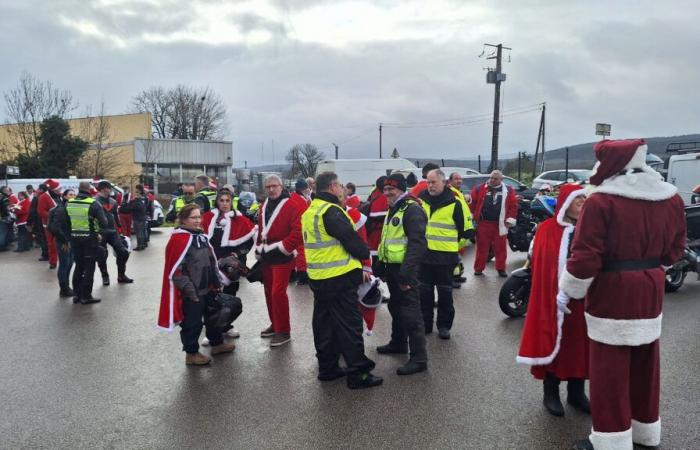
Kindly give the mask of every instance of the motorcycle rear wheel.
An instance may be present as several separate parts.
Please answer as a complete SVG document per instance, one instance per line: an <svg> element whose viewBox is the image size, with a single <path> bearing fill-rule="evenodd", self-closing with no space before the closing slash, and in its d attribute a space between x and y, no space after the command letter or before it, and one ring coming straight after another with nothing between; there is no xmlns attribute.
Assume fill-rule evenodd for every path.
<svg viewBox="0 0 700 450"><path fill-rule="evenodd" d="M499 295L499 306L503 313L511 317L521 317L526 313L530 292L529 281L525 279L511 276L506 281L502 286Z"/></svg>
<svg viewBox="0 0 700 450"><path fill-rule="evenodd" d="M665 286L665 292L675 292L683 285L687 272L683 270L673 269L675 268L670 268L666 273Z"/></svg>

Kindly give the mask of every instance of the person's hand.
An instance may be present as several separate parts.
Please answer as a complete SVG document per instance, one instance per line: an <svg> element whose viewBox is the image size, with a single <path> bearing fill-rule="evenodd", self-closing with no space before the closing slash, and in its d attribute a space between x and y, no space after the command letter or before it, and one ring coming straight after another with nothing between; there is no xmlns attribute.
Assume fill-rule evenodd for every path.
<svg viewBox="0 0 700 450"><path fill-rule="evenodd" d="M407 291L411 289L411 286L407 284L399 284L399 287L401 291Z"/></svg>
<svg viewBox="0 0 700 450"><path fill-rule="evenodd" d="M363 282L365 283L371 281L371 273L367 271L363 271Z"/></svg>
<svg viewBox="0 0 700 450"><path fill-rule="evenodd" d="M566 314L570 314L571 310L567 307L570 300L570 296L563 291L561 289L556 296L557 307L562 313Z"/></svg>

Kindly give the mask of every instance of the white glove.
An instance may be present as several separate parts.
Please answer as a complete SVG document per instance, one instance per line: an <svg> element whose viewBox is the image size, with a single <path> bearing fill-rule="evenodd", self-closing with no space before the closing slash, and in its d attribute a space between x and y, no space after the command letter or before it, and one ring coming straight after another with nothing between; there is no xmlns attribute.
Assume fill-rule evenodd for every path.
<svg viewBox="0 0 700 450"><path fill-rule="evenodd" d="M570 296L563 291L561 289L556 296L557 307L562 313L566 314L570 314L571 310L567 306L570 300Z"/></svg>

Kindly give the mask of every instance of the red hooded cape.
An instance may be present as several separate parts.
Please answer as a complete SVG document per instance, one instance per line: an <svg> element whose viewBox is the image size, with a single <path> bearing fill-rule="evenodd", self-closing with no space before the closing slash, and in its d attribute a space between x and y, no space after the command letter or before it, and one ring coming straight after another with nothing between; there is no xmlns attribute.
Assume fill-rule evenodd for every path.
<svg viewBox="0 0 700 450"><path fill-rule="evenodd" d="M223 234L221 242L221 247L236 247L241 245L252 239L255 239L258 228L253 222L237 210L233 210L225 213L224 226ZM214 232L216 222L221 214L217 207L203 214L202 221L202 227L210 241Z"/></svg>
<svg viewBox="0 0 700 450"><path fill-rule="evenodd" d="M556 304L556 296L558 292L558 280L564 269L568 254L570 242L573 237L574 225L564 221L565 212L575 198L587 192L579 186L574 184L565 184L560 189L555 216L539 224L533 246L531 259L532 275L532 282L530 295L517 362L533 366L548 366L546 367L533 367L532 373L537 378L544 378L545 372L552 372L560 379L587 378L587 353L585 320L583 313L583 302L573 300L568 304L573 313L566 315L559 311Z"/></svg>

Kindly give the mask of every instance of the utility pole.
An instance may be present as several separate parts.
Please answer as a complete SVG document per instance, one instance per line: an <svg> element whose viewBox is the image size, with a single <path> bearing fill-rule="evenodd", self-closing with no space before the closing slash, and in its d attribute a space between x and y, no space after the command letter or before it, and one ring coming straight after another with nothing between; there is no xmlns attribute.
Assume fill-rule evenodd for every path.
<svg viewBox="0 0 700 450"><path fill-rule="evenodd" d="M382 123L380 123L379 126L379 158L382 159Z"/></svg>
<svg viewBox="0 0 700 450"><path fill-rule="evenodd" d="M542 108L542 115L541 119L542 125L541 124L542 132L542 143L541 147L542 151L542 159L541 172L545 172L545 147L546 125L546 103L543 103Z"/></svg>
<svg viewBox="0 0 700 450"><path fill-rule="evenodd" d="M337 161L339 153L338 152L339 146L337 144L333 143L331 144L334 146L335 150L335 158Z"/></svg>
<svg viewBox="0 0 700 450"><path fill-rule="evenodd" d="M534 179L536 175L538 164L538 156L541 143L542 151L542 161L541 168L540 172L544 171L544 129L545 121L546 103L542 103L542 111L540 123L538 131L537 141L536 146L534 158L533 162L532 177Z"/></svg>
<svg viewBox="0 0 700 450"><path fill-rule="evenodd" d="M498 146L499 136L500 114L500 84L506 80L506 74L502 73L502 49L511 50L511 48L502 46L504 44L484 44L484 46L496 48L496 55L487 57L486 59L496 59L496 66L495 70L488 69L487 78L487 84L495 84L494 106L493 125L490 171L498 169Z"/></svg>

